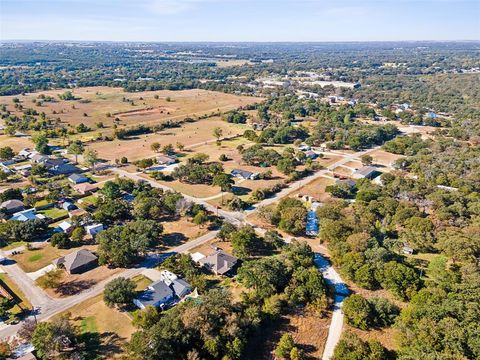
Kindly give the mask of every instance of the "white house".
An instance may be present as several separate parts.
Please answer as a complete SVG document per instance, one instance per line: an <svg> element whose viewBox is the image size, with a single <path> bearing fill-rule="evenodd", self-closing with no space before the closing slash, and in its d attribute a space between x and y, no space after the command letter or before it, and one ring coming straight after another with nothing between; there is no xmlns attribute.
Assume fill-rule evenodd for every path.
<svg viewBox="0 0 480 360"><path fill-rule="evenodd" d="M85 226L86 233L92 236L93 237L95 237L96 234L103 230L104 230L104 228L103 224L99 223L96 224Z"/></svg>

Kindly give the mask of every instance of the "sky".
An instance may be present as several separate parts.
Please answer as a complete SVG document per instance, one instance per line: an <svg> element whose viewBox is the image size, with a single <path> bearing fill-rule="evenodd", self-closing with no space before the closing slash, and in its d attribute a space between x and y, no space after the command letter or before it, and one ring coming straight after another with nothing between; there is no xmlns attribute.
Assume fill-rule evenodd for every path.
<svg viewBox="0 0 480 360"><path fill-rule="evenodd" d="M480 0L274 0L0 0L0 40L85 40L108 41L279 41L386 41L409 40L480 40Z"/></svg>

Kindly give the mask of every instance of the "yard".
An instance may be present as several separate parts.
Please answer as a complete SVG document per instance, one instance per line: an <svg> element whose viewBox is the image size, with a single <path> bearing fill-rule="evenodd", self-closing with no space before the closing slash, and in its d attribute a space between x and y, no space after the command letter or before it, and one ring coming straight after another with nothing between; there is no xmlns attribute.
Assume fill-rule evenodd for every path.
<svg viewBox="0 0 480 360"><path fill-rule="evenodd" d="M10 311L11 314L15 316L21 314L23 310L30 309L32 307L30 303L24 294L10 278L7 274L1 273L0 276L0 280L4 282L7 287L14 293L17 299L15 300L19 301Z"/></svg>
<svg viewBox="0 0 480 360"><path fill-rule="evenodd" d="M298 195L302 196L306 195L310 196L315 200L320 202L324 202L331 198L330 194L325 192L326 187L335 183L335 181L329 178L323 177L319 177L311 182L290 194L291 197L295 197Z"/></svg>
<svg viewBox="0 0 480 360"><path fill-rule="evenodd" d="M373 159L373 163L376 164L385 166L389 167L398 159L403 157L402 155L398 155L387 152L383 150L378 149L370 153L369 155L371 155Z"/></svg>
<svg viewBox="0 0 480 360"><path fill-rule="evenodd" d="M162 244L168 247L177 246L183 243L201 236L207 233L208 231L206 226L202 227L193 223L192 221L184 217L182 217L175 221L163 222L164 231L161 240Z"/></svg>
<svg viewBox="0 0 480 360"><path fill-rule="evenodd" d="M60 315L66 315L78 325L83 333L90 333L90 336L96 337L100 341L100 346L92 350L98 351L102 357L110 359L119 357L122 353L122 344L129 340L135 329L128 314L109 307L105 305L102 295L98 295L83 302L69 309Z"/></svg>

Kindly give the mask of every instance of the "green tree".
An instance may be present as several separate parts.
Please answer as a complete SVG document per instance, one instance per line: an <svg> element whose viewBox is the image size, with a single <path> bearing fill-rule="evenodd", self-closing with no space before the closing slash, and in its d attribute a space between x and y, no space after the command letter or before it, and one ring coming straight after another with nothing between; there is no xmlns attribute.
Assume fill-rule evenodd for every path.
<svg viewBox="0 0 480 360"><path fill-rule="evenodd" d="M1 147L0 150L0 160L9 160L15 156L15 153L11 147L7 146L5 147Z"/></svg>
<svg viewBox="0 0 480 360"><path fill-rule="evenodd" d="M56 247L60 249L67 249L71 247L71 241L69 237L66 233L62 232L58 232L58 233L53 234L50 241L52 245L52 246Z"/></svg>
<svg viewBox="0 0 480 360"><path fill-rule="evenodd" d="M49 154L50 151L48 143L48 139L45 133L37 133L32 136L32 140L35 145L35 148L39 153L44 154Z"/></svg>
<svg viewBox="0 0 480 360"><path fill-rule="evenodd" d="M87 166L91 167L93 172L95 172L95 166L98 161L98 154L96 150L92 150L88 149L89 150L86 150L83 157L84 157L84 160L87 165Z"/></svg>
<svg viewBox="0 0 480 360"><path fill-rule="evenodd" d="M68 153L76 155L75 156L75 163L78 163L78 155L81 155L84 151L84 147L82 142L80 141L71 142L68 148Z"/></svg>
<svg viewBox="0 0 480 360"><path fill-rule="evenodd" d="M284 359L288 359L293 348L294 348L295 344L291 335L289 334L283 334L278 343L275 349L275 355L279 358Z"/></svg>
<svg viewBox="0 0 480 360"><path fill-rule="evenodd" d="M105 287L103 295L104 302L111 307L116 306L123 307L132 303L134 298L136 297L136 285L134 281L121 277L119 277L109 282Z"/></svg>
<svg viewBox="0 0 480 360"><path fill-rule="evenodd" d="M368 301L360 295L354 294L345 299L343 306L343 311L345 315L346 322L350 325L357 328L364 330L368 329L372 324L372 310L370 305Z"/></svg>

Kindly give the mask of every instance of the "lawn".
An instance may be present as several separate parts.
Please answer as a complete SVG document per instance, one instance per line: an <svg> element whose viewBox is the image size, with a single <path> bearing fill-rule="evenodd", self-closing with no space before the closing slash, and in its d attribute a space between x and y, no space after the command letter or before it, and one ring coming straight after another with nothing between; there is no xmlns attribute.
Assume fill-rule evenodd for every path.
<svg viewBox="0 0 480 360"><path fill-rule="evenodd" d="M0 274L0 280L2 280L6 285L16 296L19 303L12 308L11 310L11 314L13 315L17 315L21 313L22 313L22 309L31 309L32 306L24 294L10 278L7 274Z"/></svg>
<svg viewBox="0 0 480 360"><path fill-rule="evenodd" d="M135 330L127 313L119 311L106 305L103 300L103 295L98 295L72 307L57 316L68 315L81 330L83 334L88 333L94 335L99 339L100 343L95 350L99 351L100 355L104 358L110 359L119 357L122 352L122 345L128 340Z"/></svg>
<svg viewBox="0 0 480 360"><path fill-rule="evenodd" d="M83 208L84 207L91 205L95 207L98 202L98 198L97 196L93 194L85 197L81 199L80 198L81 202L79 200L79 204L81 204Z"/></svg>
<svg viewBox="0 0 480 360"><path fill-rule="evenodd" d="M142 291L146 289L152 282L150 279L143 275L138 275L132 278L132 279L136 284L136 290L138 291Z"/></svg>
<svg viewBox="0 0 480 360"><path fill-rule="evenodd" d="M54 248L49 244L39 249L31 250L25 250L21 253L12 257L22 269L26 272L33 272L38 270L46 266L51 264L53 260L68 253L73 250L61 250Z"/></svg>
<svg viewBox="0 0 480 360"><path fill-rule="evenodd" d="M68 215L68 211L63 209L59 209L59 208L58 208L55 207L40 211L39 213L43 214L45 216L54 220L61 218Z"/></svg>

